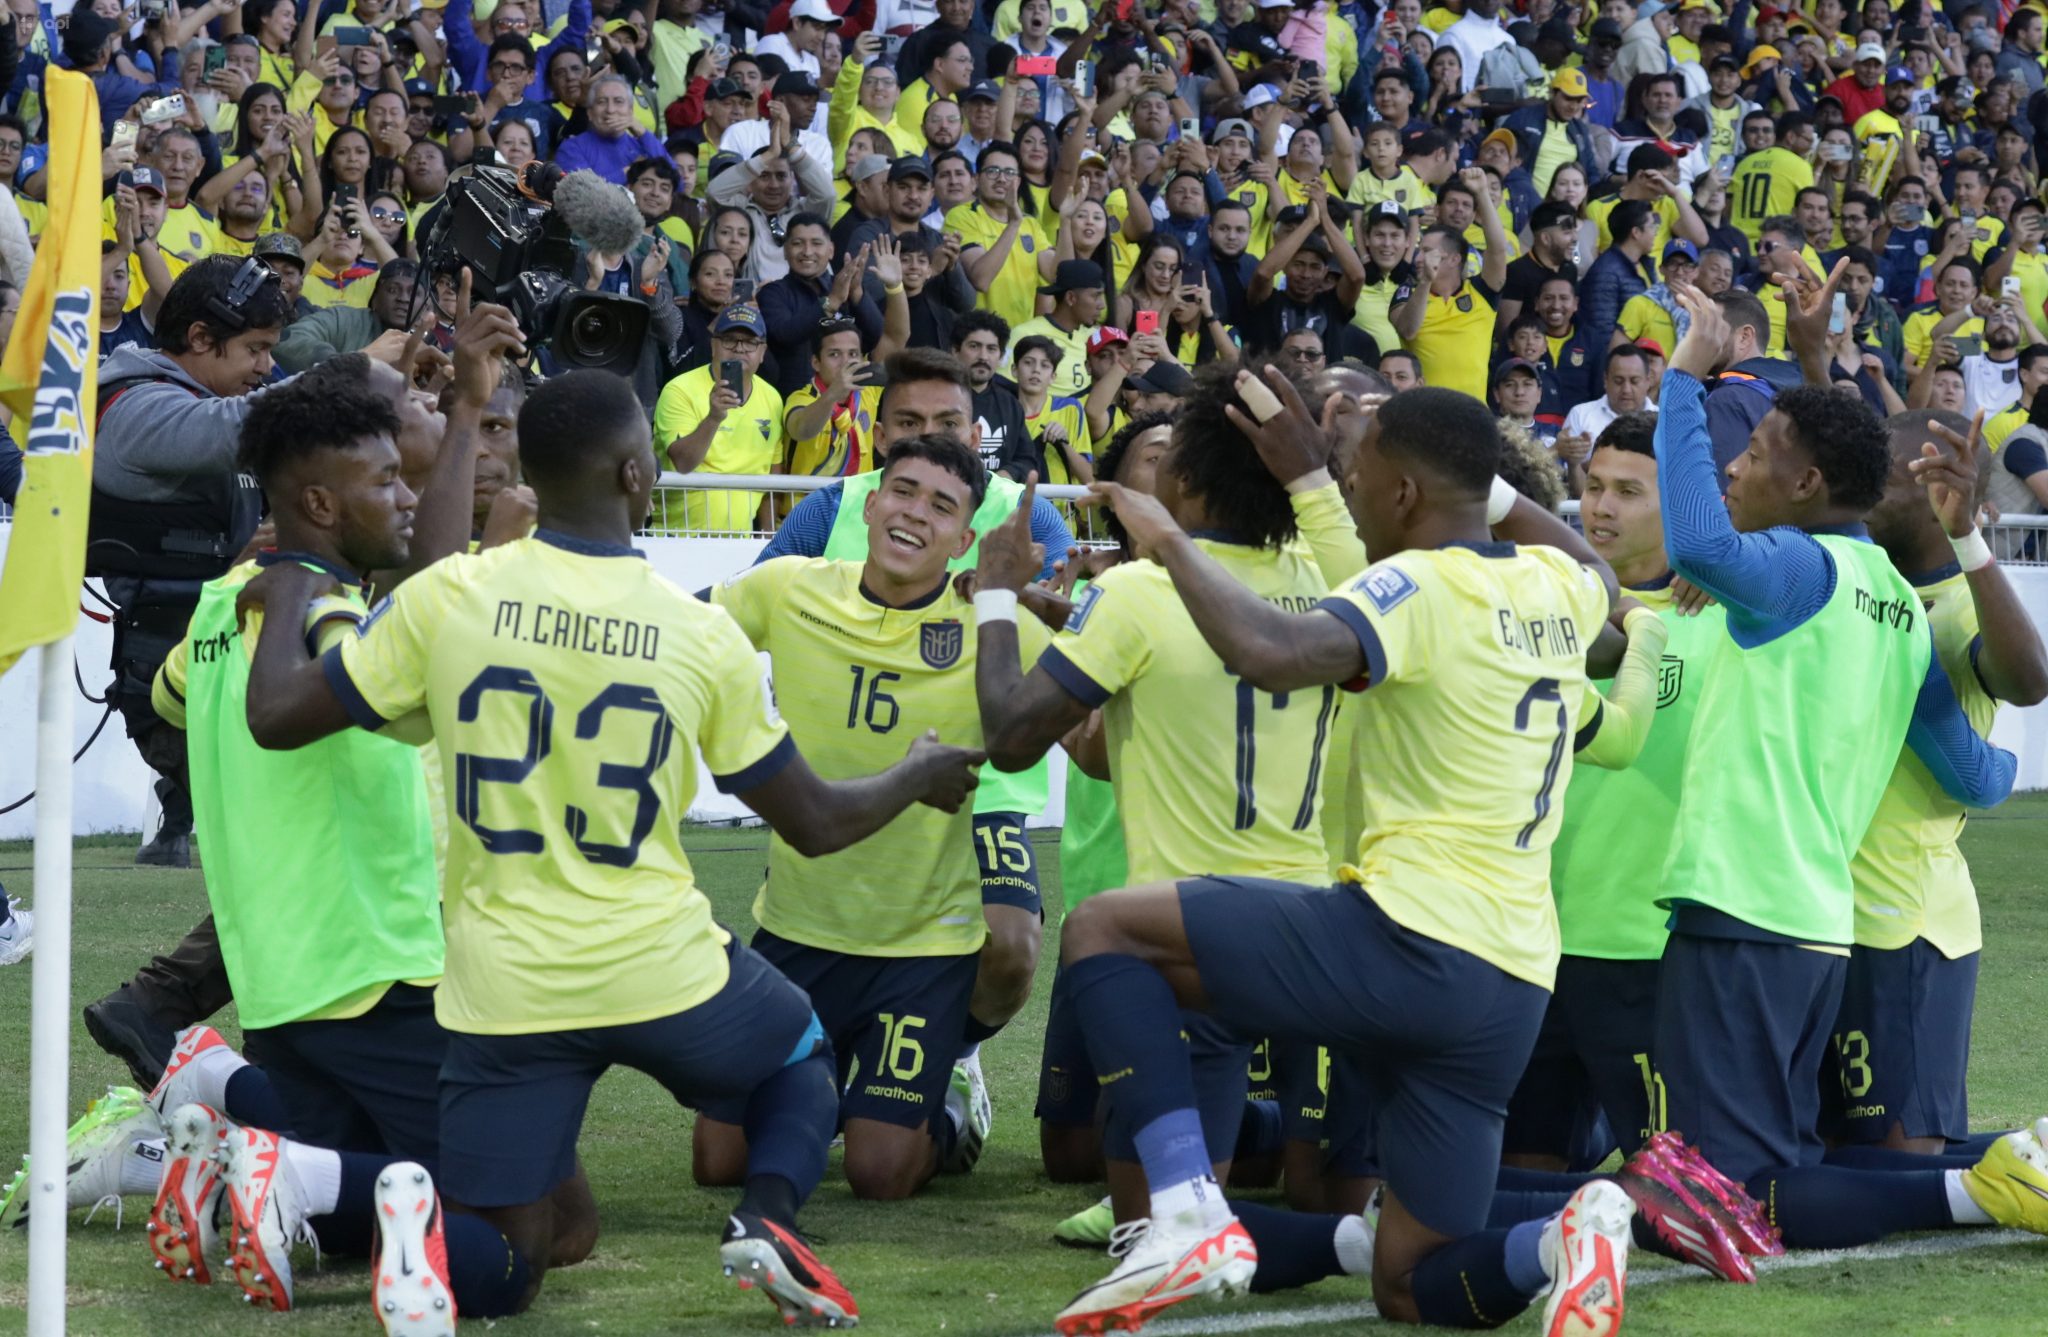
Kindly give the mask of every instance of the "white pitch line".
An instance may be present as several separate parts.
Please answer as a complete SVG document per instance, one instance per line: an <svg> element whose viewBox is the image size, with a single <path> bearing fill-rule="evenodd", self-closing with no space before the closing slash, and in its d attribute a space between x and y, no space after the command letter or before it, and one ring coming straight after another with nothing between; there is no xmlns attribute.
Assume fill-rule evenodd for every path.
<svg viewBox="0 0 2048 1337"><path fill-rule="evenodd" d="M1938 1256L2033 1241L2039 1237L2018 1230L1968 1231L1925 1237L1898 1244L1825 1251L1805 1251L1757 1261L1757 1271L1762 1274L1830 1267L1851 1263ZM1379 1318L1375 1307L1367 1301L1260 1313L1253 1311L1163 1319L1143 1328L1148 1337L1222 1337L1226 1335L1317 1327ZM1678 1266L1637 1275L1628 1282L1631 1290L1672 1281L1711 1282L1707 1275L1691 1267Z"/></svg>

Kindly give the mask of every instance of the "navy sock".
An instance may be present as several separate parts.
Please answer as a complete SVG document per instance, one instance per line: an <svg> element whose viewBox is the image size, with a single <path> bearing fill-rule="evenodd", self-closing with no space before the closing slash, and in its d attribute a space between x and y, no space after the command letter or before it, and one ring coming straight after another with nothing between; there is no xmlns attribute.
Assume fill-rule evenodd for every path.
<svg viewBox="0 0 2048 1337"><path fill-rule="evenodd" d="M1092 1065L1110 1095L1119 1116L1134 1130L1143 1130L1169 1112L1188 1111L1200 1147L1199 1119L1193 1116L1197 1101L1178 1006L1164 976L1134 957L1117 953L1084 958L1063 968L1061 980L1077 1010ZM1153 1178L1155 1186L1174 1181Z"/></svg>
<svg viewBox="0 0 2048 1337"><path fill-rule="evenodd" d="M526 1258L483 1218L448 1212L443 1217L449 1280L457 1311L465 1318L494 1318L516 1313L530 1281L530 1268Z"/></svg>
<svg viewBox="0 0 2048 1337"><path fill-rule="evenodd" d="M1857 1145L1833 1148L1824 1155L1823 1164L1842 1168L1875 1171L1922 1172L1933 1169L1966 1169L1975 1165L1982 1155L1952 1151L1927 1155L1878 1146Z"/></svg>
<svg viewBox="0 0 2048 1337"><path fill-rule="evenodd" d="M973 1016L970 1011L964 1027L964 1046L970 1048L992 1038L1003 1030L1008 1022L993 1024L986 1023Z"/></svg>
<svg viewBox="0 0 2048 1337"><path fill-rule="evenodd" d="M800 1201L795 1185L779 1174L754 1174L747 1178L739 1208L785 1226L794 1227L796 1214Z"/></svg>
<svg viewBox="0 0 2048 1337"><path fill-rule="evenodd" d="M1245 1100L1232 1159L1241 1160L1266 1156L1276 1152L1282 1147L1284 1128L1280 1103L1275 1100Z"/></svg>
<svg viewBox="0 0 2048 1337"><path fill-rule="evenodd" d="M748 1098L743 1118L748 1148L747 1177L778 1176L793 1186L798 1204L808 1198L822 1179L839 1112L833 1064L825 1054L816 1054L786 1066L757 1086Z"/></svg>
<svg viewBox="0 0 2048 1337"><path fill-rule="evenodd" d="M1764 1171L1746 1184L1749 1194L1765 1205L1788 1247L1807 1249L1846 1248L1875 1242L1893 1233L1948 1228L1954 1224L1947 1201L1945 1171L1865 1171L1822 1165Z"/></svg>
<svg viewBox="0 0 2048 1337"><path fill-rule="evenodd" d="M361 1257L369 1255L376 1235L374 1193L375 1182L385 1168L399 1158L386 1154L341 1151L336 1153L340 1160L340 1179L336 1206L331 1213L309 1219L323 1251L332 1254Z"/></svg>
<svg viewBox="0 0 2048 1337"><path fill-rule="evenodd" d="M1295 1288L1344 1273L1334 1246L1334 1233L1342 1215L1299 1213L1232 1199L1230 1205L1258 1248L1258 1267L1250 1287L1257 1294Z"/></svg>
<svg viewBox="0 0 2048 1337"><path fill-rule="evenodd" d="M1525 1221L1509 1229L1503 1249L1503 1267L1511 1283L1524 1292L1532 1296L1541 1292L1549 1286L1551 1279L1541 1261L1541 1240L1549 1218Z"/></svg>
<svg viewBox="0 0 2048 1337"><path fill-rule="evenodd" d="M228 1079L223 1092L224 1113L238 1124L286 1134L291 1131L288 1114L282 1102L275 1094L268 1077L261 1067L251 1064L240 1069Z"/></svg>
<svg viewBox="0 0 2048 1337"><path fill-rule="evenodd" d="M1462 1328L1485 1328L1499 1326L1525 1310L1536 1293L1515 1282L1506 1260L1510 1231L1490 1229L1454 1241L1426 1257L1412 1273L1412 1288L1420 1320L1427 1325Z"/></svg>
<svg viewBox="0 0 2048 1337"><path fill-rule="evenodd" d="M1992 1144L2013 1130L2002 1130L1991 1132L1975 1134L1960 1140L1950 1140L1947 1144L1947 1153L1951 1155L1969 1156L1973 1163L1987 1152Z"/></svg>
<svg viewBox="0 0 2048 1337"><path fill-rule="evenodd" d="M1502 1165L1496 1171L1496 1188L1502 1190L1537 1191L1570 1194L1599 1176L1591 1174L1546 1171Z"/></svg>
<svg viewBox="0 0 2048 1337"><path fill-rule="evenodd" d="M1563 1210L1571 1195L1568 1191L1498 1189L1494 1194L1487 1222L1488 1229L1504 1229L1527 1221L1545 1219Z"/></svg>

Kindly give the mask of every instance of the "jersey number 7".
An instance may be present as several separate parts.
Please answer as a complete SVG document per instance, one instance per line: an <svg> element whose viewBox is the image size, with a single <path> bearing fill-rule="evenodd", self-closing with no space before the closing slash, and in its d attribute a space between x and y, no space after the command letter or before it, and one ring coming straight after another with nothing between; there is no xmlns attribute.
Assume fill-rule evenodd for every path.
<svg viewBox="0 0 2048 1337"><path fill-rule="evenodd" d="M1255 788L1258 692L1249 682L1239 679L1236 685L1235 742L1235 778L1237 795L1233 829L1240 831L1252 829L1258 816ZM1301 797L1290 829L1305 831L1313 819L1323 754L1336 704L1334 685L1322 686L1314 744ZM1289 706L1289 693L1269 694L1273 710L1284 710Z"/></svg>

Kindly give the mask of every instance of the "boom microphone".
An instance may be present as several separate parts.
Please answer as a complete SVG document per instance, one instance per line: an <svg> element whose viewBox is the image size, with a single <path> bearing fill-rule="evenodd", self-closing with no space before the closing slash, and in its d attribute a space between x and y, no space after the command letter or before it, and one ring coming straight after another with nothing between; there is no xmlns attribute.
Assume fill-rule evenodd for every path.
<svg viewBox="0 0 2048 1337"><path fill-rule="evenodd" d="M590 170L578 170L563 176L553 192L554 211L578 241L606 256L619 256L630 250L643 234L645 224L638 207L626 189L605 181Z"/></svg>

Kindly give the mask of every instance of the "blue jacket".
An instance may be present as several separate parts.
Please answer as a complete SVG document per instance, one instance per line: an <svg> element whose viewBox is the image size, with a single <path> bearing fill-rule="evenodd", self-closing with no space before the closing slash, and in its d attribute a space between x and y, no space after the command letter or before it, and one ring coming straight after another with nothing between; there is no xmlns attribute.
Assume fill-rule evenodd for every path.
<svg viewBox="0 0 2048 1337"><path fill-rule="evenodd" d="M1497 127L1507 129L1516 136L1521 161L1532 170L1550 121L1547 104L1517 110L1502 120ZM1566 132L1577 152L1577 159L1589 182L1597 183L1607 176L1598 164L1592 135L1583 116L1566 123Z"/></svg>
<svg viewBox="0 0 2048 1337"><path fill-rule="evenodd" d="M479 40L472 23L474 0L449 0L444 15L443 30L449 59L464 89L483 95L491 88L488 73L488 42ZM546 84L546 75L551 58L562 49L574 49L580 52L586 48L592 17L591 0L570 0L566 27L536 56L535 77L525 93L529 100L545 103L551 101Z"/></svg>
<svg viewBox="0 0 2048 1337"><path fill-rule="evenodd" d="M1630 298L1647 290L1654 278L1654 271L1647 256L1633 263L1617 248L1602 252L1586 272L1580 286L1577 329L1584 337L1590 357L1599 376L1603 376L1608 347L1622 308Z"/></svg>
<svg viewBox="0 0 2048 1337"><path fill-rule="evenodd" d="M1704 412L1717 478L1725 478L1726 467L1745 450L1750 437L1772 407L1778 392L1802 385L1804 379L1796 362L1757 356L1725 369L1706 396Z"/></svg>

